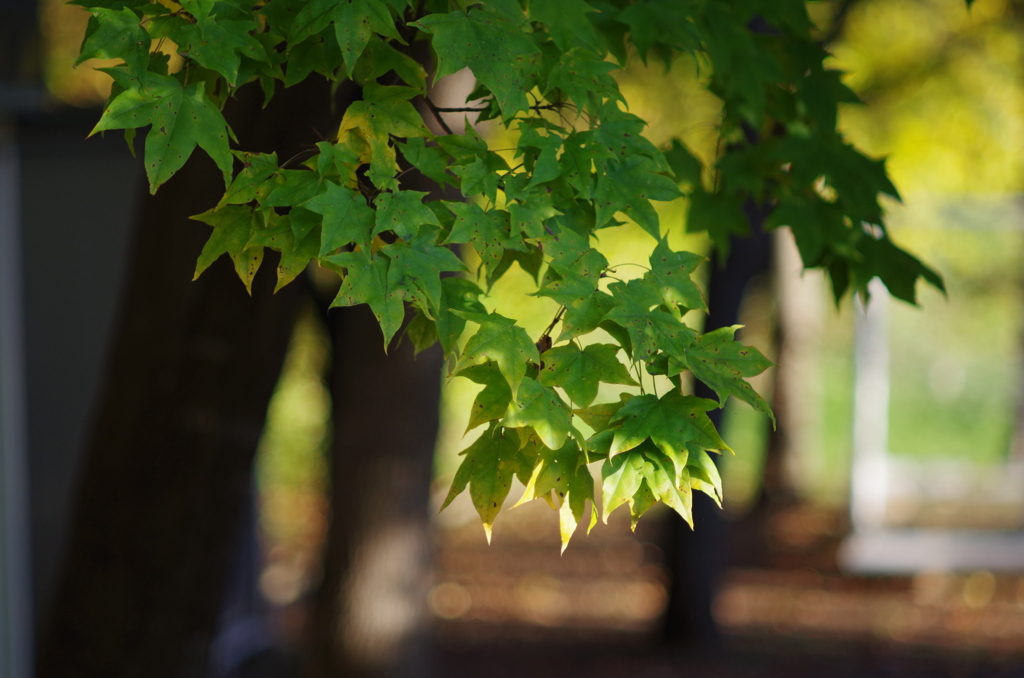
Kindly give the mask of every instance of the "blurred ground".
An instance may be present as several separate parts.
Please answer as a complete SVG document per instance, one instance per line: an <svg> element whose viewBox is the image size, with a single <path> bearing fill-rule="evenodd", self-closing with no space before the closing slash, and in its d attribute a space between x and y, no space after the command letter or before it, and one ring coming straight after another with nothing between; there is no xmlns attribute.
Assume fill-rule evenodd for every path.
<svg viewBox="0 0 1024 678"><path fill-rule="evenodd" d="M495 528L494 545L487 547L479 525L472 523L438 529L436 582L428 600L436 621L432 676L532 676L734 677L901 676L1024 676L1024 575L922 573L912 577L855 577L837 572L835 549L847 525L843 514L794 504L773 507L730 525L729 567L723 574L714 612L724 634L719 647L685 651L660 647L658 635L668 582L659 541L663 517L643 521L633 535L624 512L576 542L560 558L553 512L536 502L504 514Z"/></svg>

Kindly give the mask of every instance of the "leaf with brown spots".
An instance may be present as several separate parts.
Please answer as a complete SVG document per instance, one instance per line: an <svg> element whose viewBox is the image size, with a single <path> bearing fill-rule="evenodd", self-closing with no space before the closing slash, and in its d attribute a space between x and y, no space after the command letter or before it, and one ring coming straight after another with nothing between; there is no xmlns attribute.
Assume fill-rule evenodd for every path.
<svg viewBox="0 0 1024 678"><path fill-rule="evenodd" d="M701 336L686 349L683 356L686 365L696 377L716 391L723 406L728 396L735 396L775 420L768 404L743 378L758 375L773 364L757 348L746 346L732 339L739 325L719 329Z"/></svg>
<svg viewBox="0 0 1024 678"><path fill-rule="evenodd" d="M232 157L229 148L227 123L216 106L207 97L204 83L194 83L184 87L175 78L147 71L143 85L130 86L109 102L101 118L90 134L113 129L132 129L152 125L145 140L145 166L151 192L155 191L185 164L197 145L207 152L223 173L226 186L231 182Z"/></svg>
<svg viewBox="0 0 1024 678"><path fill-rule="evenodd" d="M527 371L527 362L539 363L539 356L536 347L522 327L516 325L515 321L497 314L463 313L466 318L480 325L478 332L468 340L456 368L456 372L469 365L476 364L485 360L495 360L502 374L508 382L514 397Z"/></svg>
<svg viewBox="0 0 1024 678"><path fill-rule="evenodd" d="M466 432L480 425L503 417L512 399L511 391L496 362L490 361L482 364L468 367L454 375L466 378L485 387L476 397L470 411L470 418L467 426Z"/></svg>
<svg viewBox="0 0 1024 678"><path fill-rule="evenodd" d="M227 253L232 260L236 272L250 294L252 281L263 259L263 249L261 245L249 246L250 239L260 230L260 220L250 207L231 205L214 209L191 218L207 224L214 228L197 261L193 280L197 279L211 264L223 254Z"/></svg>
<svg viewBox="0 0 1024 678"><path fill-rule="evenodd" d="M364 250L359 252L346 252L325 258L328 262L346 269L346 275L331 307L344 306L353 306L363 303L367 303L380 324L384 337L385 350L404 319L404 307L401 293L389 287L389 263L387 258L380 255L372 256Z"/></svg>
<svg viewBox="0 0 1024 678"><path fill-rule="evenodd" d="M391 231L404 240L411 241L418 232L421 225L434 225L440 228L440 223L435 214L421 201L428 193L415 191L382 192L375 201L377 210L374 228L371 235L375 236L386 231Z"/></svg>
<svg viewBox="0 0 1024 678"><path fill-rule="evenodd" d="M572 343L554 348L542 354L543 367L538 375L541 383L547 386L557 386L563 389L575 405L585 407L590 405L597 396L599 382L636 386L637 382L630 376L624 364L617 359L618 346L610 344L592 344L582 350Z"/></svg>
<svg viewBox="0 0 1024 678"><path fill-rule="evenodd" d="M493 423L472 445L461 453L465 458L456 473L448 494L442 506L441 511L469 486L470 496L482 522L489 544L493 521L499 512L510 489L512 480L516 470L519 446L519 436Z"/></svg>

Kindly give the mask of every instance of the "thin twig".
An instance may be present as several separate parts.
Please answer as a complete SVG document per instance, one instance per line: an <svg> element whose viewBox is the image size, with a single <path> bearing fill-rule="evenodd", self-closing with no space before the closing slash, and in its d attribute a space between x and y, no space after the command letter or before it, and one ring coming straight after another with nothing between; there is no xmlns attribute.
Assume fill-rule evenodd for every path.
<svg viewBox="0 0 1024 678"><path fill-rule="evenodd" d="M554 318L549 325L544 331L541 336L542 338L550 335L550 333L558 322L561 320L566 310L566 306L561 306L556 314Z"/></svg>
<svg viewBox="0 0 1024 678"><path fill-rule="evenodd" d="M424 99L438 122L444 131L449 135L454 135L454 133L443 118L440 110L428 96L424 96Z"/></svg>

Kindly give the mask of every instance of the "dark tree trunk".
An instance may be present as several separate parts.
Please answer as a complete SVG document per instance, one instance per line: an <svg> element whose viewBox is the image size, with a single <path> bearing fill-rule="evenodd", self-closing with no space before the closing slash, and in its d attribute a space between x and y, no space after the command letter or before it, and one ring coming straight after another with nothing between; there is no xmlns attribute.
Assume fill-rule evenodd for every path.
<svg viewBox="0 0 1024 678"><path fill-rule="evenodd" d="M428 552L428 498L434 446L437 434L441 355L437 346L414 358L411 342L405 341L384 354L382 332L367 307L331 310L326 319L332 336L333 356L330 384L333 401L335 436L332 475L332 515L322 583L316 598L308 634L311 654L310 674L318 678L342 678L392 675L416 661L417 641L422 633L423 602Z"/></svg>
<svg viewBox="0 0 1024 678"><path fill-rule="evenodd" d="M210 229L187 218L215 205L223 189L219 173L206 157L194 157L181 172L146 203L140 219L129 288L109 376L82 477L65 573L39 652L40 677L67 678L73 676L205 676L207 646L213 635L237 522L249 493L252 459L304 288L300 281L273 296L273 260L265 262L249 298L225 257L195 282L190 282L197 256ZM246 150L278 151L283 159L319 140L314 129L327 130L332 126L326 82L282 91L268 110L261 111L262 94L251 89L229 107L228 117Z"/></svg>

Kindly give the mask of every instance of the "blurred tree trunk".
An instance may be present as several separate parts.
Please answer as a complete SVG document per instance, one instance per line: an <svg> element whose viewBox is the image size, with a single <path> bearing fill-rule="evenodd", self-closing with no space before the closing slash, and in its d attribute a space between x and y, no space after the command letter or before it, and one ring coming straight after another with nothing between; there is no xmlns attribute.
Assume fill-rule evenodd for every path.
<svg viewBox="0 0 1024 678"><path fill-rule="evenodd" d="M305 286L299 281L273 296L274 260L265 262L249 298L224 257L196 282L191 282L195 262L210 229L187 218L212 207L222 194L222 179L210 160L197 154L157 195L148 198L139 220L131 278L110 370L79 489L74 526L59 593L38 649L40 677L101 676L205 676L207 647L214 633L236 525L249 494L252 460ZM225 113L246 148L278 152L284 159L318 141L314 129L332 129L328 90L324 82L301 85L281 92L267 110L262 110L262 93L249 89Z"/></svg>
<svg viewBox="0 0 1024 678"><path fill-rule="evenodd" d="M335 440L332 459L332 510L322 583L315 600L307 635L310 651L310 675L319 678L348 678L392 675L416 663L417 640L421 640L428 554L428 514L429 483L438 424L441 353L437 346L414 358L411 342L404 341L385 355L381 330L369 308L335 309L326 316L333 346L333 364L329 379L333 402Z"/></svg>

